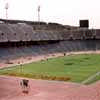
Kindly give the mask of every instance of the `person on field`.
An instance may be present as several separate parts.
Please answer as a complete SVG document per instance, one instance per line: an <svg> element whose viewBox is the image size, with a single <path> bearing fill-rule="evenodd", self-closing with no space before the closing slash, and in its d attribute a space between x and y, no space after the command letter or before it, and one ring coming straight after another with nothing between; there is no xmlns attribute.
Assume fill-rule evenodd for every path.
<svg viewBox="0 0 100 100"><path fill-rule="evenodd" d="M25 79L22 79L20 83L20 84L22 88L22 92L24 93L28 93L29 91L29 80Z"/></svg>
<svg viewBox="0 0 100 100"><path fill-rule="evenodd" d="M64 53L64 56L66 56L66 53Z"/></svg>

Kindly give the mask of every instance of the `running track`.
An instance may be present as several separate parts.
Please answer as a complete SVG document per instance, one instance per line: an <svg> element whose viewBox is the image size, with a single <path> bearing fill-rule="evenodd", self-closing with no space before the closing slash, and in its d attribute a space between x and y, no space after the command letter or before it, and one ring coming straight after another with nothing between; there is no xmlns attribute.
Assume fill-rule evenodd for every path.
<svg viewBox="0 0 100 100"><path fill-rule="evenodd" d="M21 78L17 78L8 76L0 76L0 100L100 100L100 81L99 81L96 83L91 85L87 85L89 86L74 83L66 82L53 81L39 80L34 80L30 79L29 82L30 87L29 92L30 93L26 94L22 93L22 91L20 85L19 85Z"/></svg>

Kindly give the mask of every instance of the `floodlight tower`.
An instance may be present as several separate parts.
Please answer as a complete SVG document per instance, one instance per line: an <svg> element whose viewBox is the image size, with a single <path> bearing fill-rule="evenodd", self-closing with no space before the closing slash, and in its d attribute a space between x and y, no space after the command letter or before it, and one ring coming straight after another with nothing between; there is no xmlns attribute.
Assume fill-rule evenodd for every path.
<svg viewBox="0 0 100 100"><path fill-rule="evenodd" d="M38 7L38 22L40 22L40 4Z"/></svg>
<svg viewBox="0 0 100 100"><path fill-rule="evenodd" d="M6 15L6 19L8 19L8 12L9 6L7 1L5 5Z"/></svg>

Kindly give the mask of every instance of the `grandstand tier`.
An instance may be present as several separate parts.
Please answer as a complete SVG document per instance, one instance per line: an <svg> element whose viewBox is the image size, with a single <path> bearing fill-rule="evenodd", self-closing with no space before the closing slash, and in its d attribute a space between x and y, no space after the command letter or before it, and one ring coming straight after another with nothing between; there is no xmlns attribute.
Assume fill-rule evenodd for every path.
<svg viewBox="0 0 100 100"><path fill-rule="evenodd" d="M44 22L40 22L24 21L12 20L8 20L0 19L0 42L15 42L24 41L22 42L27 41L41 41L56 40L54 41L59 40L75 40L92 39L100 39L100 30L98 29L87 29L76 27L69 26L63 25L56 23L48 23L48 24Z"/></svg>
<svg viewBox="0 0 100 100"><path fill-rule="evenodd" d="M70 40L66 41L62 41L50 42L51 41L47 42L42 42L44 43L40 42L38 43L37 41L35 44L35 42L28 44L23 44L26 42L23 42L19 44L15 43L16 44L12 44L6 45L9 43L5 44L7 43L3 44L3 42L1 46L0 44L0 59L11 59L28 56L40 56L45 55L52 54L52 55L56 53L67 53L71 52L86 51L93 51L100 50L100 40Z"/></svg>

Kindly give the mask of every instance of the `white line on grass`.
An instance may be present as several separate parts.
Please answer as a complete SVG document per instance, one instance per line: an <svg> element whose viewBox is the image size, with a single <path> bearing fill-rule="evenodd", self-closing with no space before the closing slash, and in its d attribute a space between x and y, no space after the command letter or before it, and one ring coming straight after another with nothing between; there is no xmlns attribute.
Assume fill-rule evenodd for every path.
<svg viewBox="0 0 100 100"><path fill-rule="evenodd" d="M87 79L83 81L82 80L82 84L86 84L87 83L95 78L100 75L100 72L97 72L97 73L91 76Z"/></svg>

